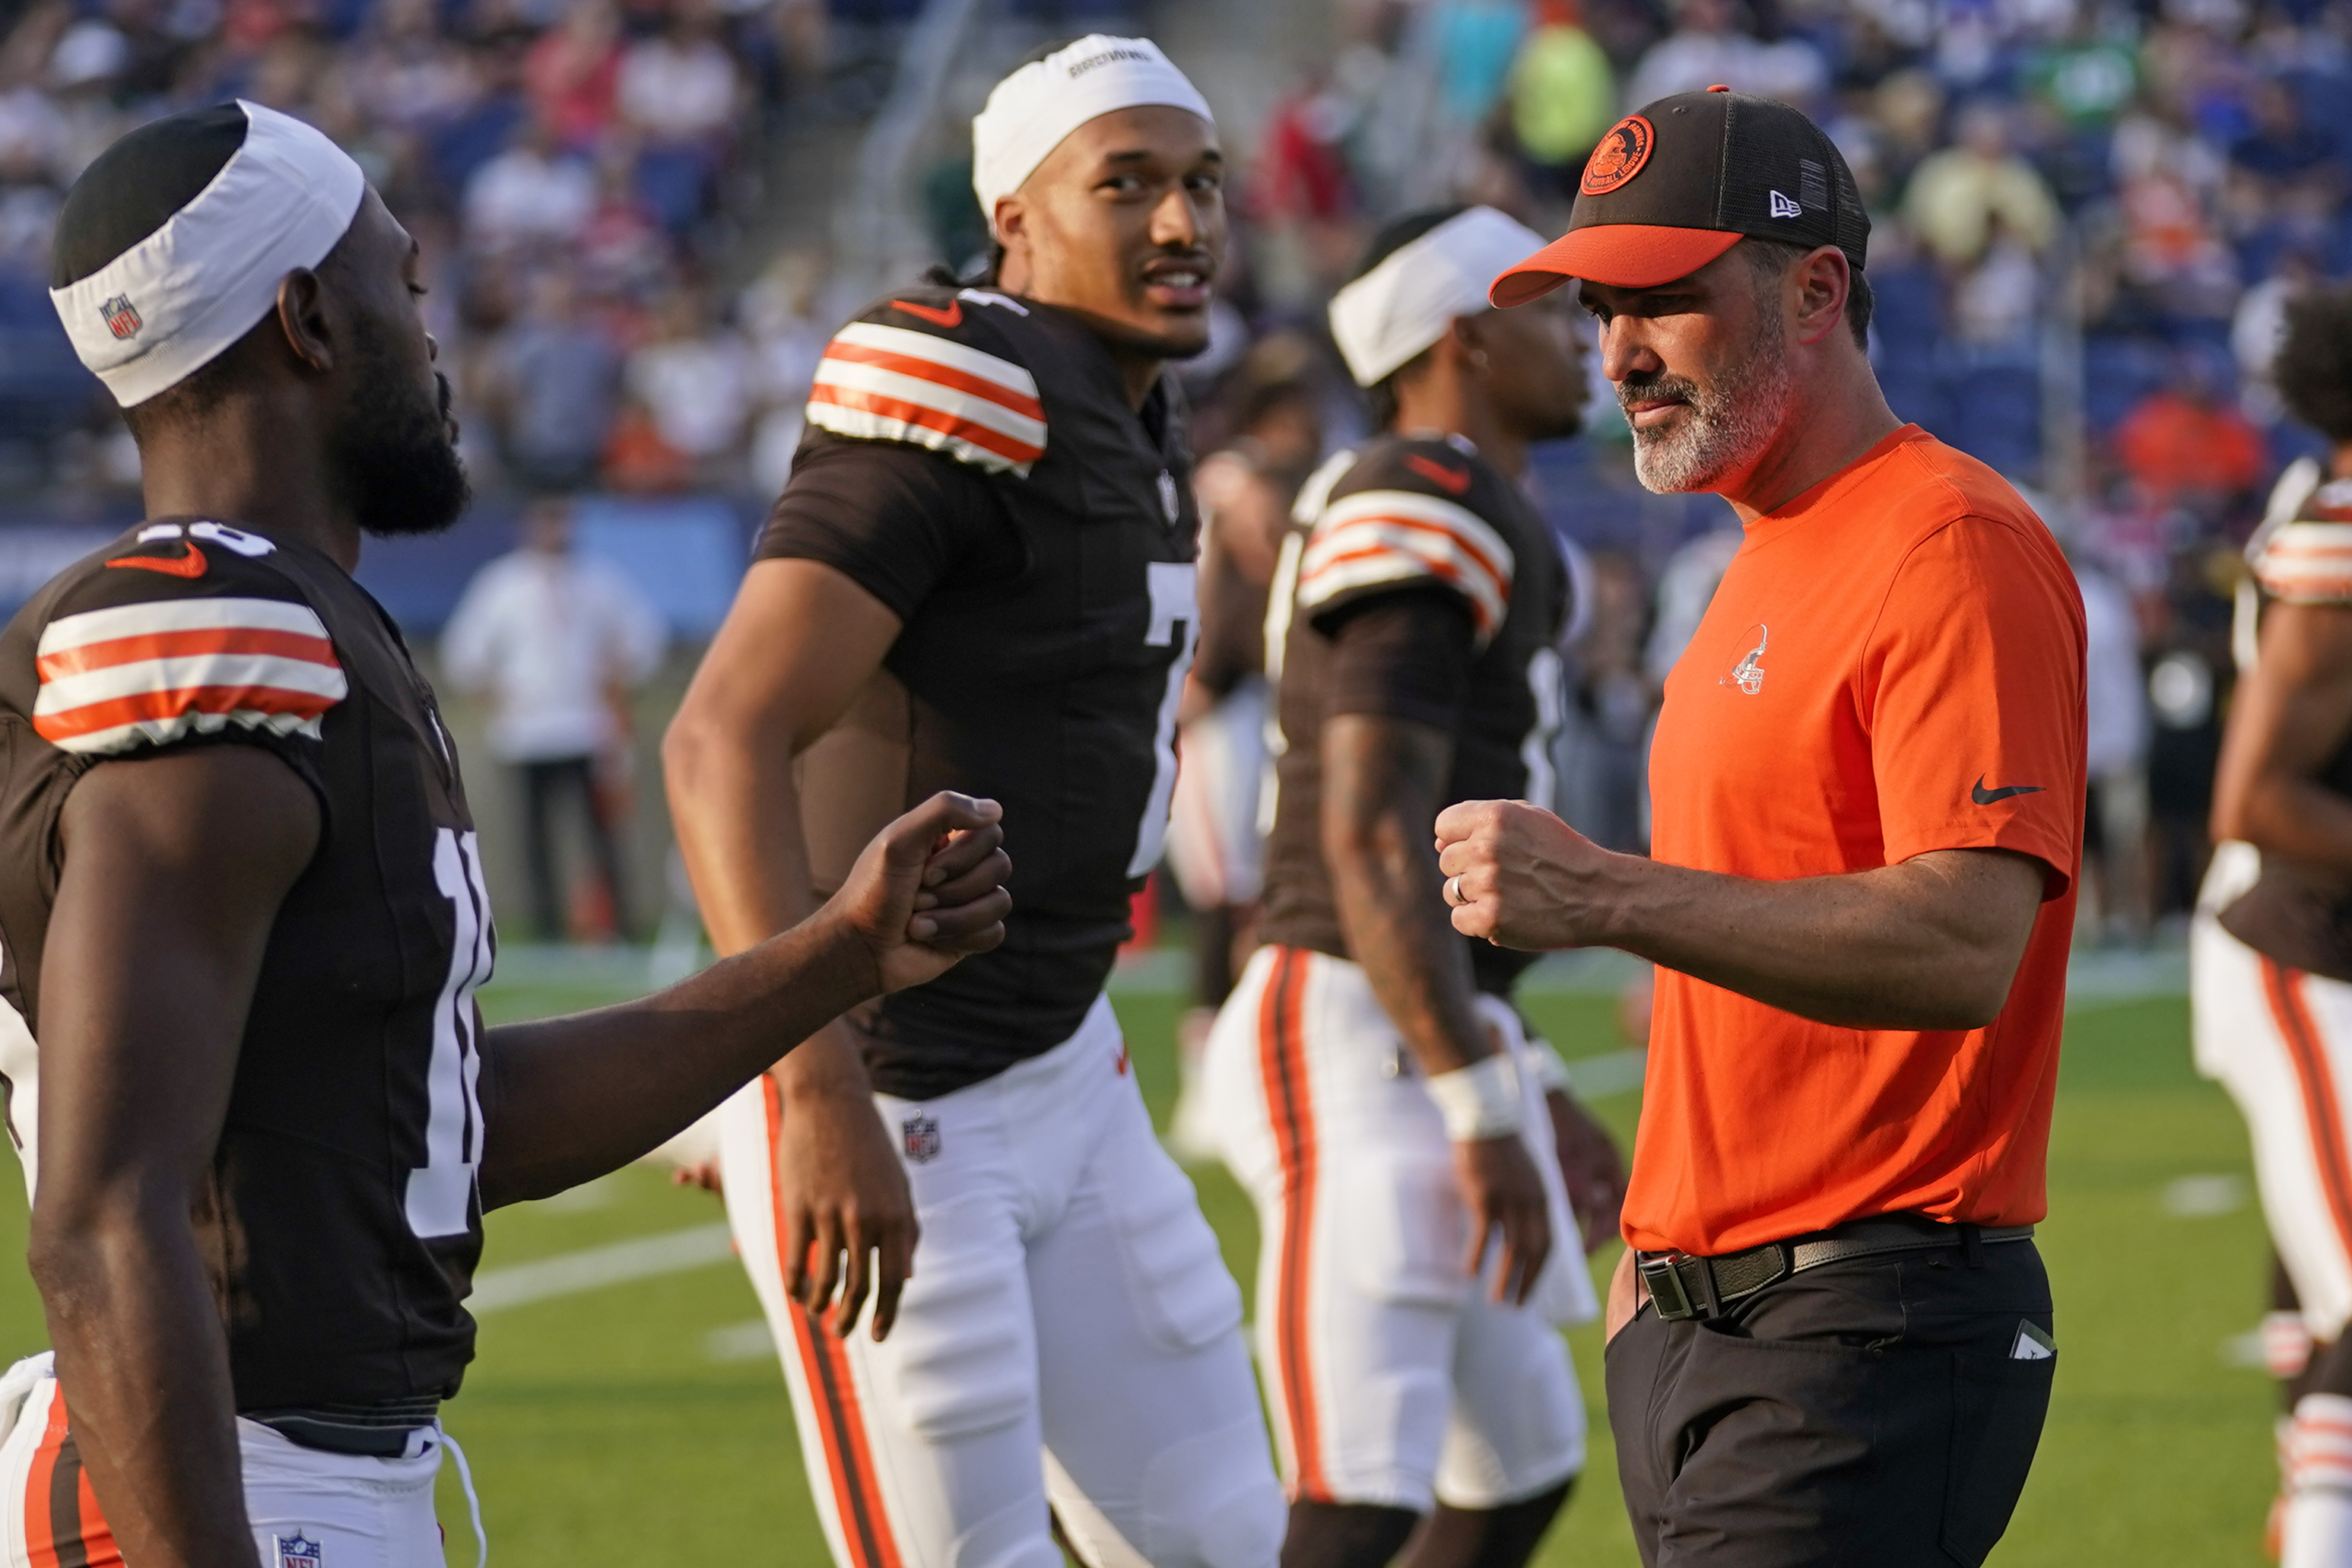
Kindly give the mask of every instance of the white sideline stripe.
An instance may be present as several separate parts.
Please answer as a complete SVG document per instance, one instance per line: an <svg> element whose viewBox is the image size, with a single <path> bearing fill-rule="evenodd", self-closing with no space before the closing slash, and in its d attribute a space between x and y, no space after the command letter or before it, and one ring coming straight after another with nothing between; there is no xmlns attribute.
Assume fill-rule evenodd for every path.
<svg viewBox="0 0 2352 1568"><path fill-rule="evenodd" d="M486 1270L477 1276L472 1294L465 1304L475 1315L589 1291L626 1282L698 1269L732 1258L730 1226L721 1222L554 1256L530 1263Z"/></svg>

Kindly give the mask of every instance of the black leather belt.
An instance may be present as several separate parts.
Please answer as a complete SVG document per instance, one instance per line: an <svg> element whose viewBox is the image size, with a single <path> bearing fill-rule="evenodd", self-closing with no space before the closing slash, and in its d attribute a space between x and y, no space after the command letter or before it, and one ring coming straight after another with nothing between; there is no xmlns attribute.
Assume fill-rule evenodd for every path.
<svg viewBox="0 0 2352 1568"><path fill-rule="evenodd" d="M1857 1220L1824 1232L1775 1242L1727 1255L1699 1257L1676 1252L1636 1253L1636 1268L1662 1320L1672 1321L1711 1318L1779 1280L1831 1263L1877 1255L1950 1247L1967 1248L2029 1239L2033 1226L1987 1227L1935 1221L1920 1215L1896 1215Z"/></svg>
<svg viewBox="0 0 2352 1568"><path fill-rule="evenodd" d="M438 1397L427 1395L392 1401L371 1406L312 1406L239 1412L246 1418L270 1427L299 1446L334 1454L379 1458L399 1458L407 1453L411 1433L437 1420Z"/></svg>

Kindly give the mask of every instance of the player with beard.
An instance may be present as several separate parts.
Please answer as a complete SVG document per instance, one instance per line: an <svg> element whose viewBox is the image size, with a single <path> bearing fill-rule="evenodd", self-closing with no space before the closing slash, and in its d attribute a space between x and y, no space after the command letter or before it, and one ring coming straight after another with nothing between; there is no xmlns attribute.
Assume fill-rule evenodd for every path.
<svg viewBox="0 0 2352 1568"><path fill-rule="evenodd" d="M1615 1150L1568 1097L1557 1057L1528 1041L1509 997L1529 958L1461 938L1450 927L1427 826L1441 807L1466 798L1552 795L1549 744L1562 717L1559 637L1568 612L1568 576L1549 529L1517 485L1531 443L1575 434L1586 398L1581 347L1566 310L1492 311L1488 281L1541 241L1491 207L1423 213L1389 226L1329 309L1334 337L1356 381L1371 390L1383 433L1323 468L1300 501L1310 529L1286 544L1267 637L1281 643L1277 795L1268 850L1265 939L1213 1031L1206 1074L1227 1161L1257 1205L1263 1237L1257 1316L1293 1499L1285 1568L1381 1568L1430 1521L1402 1561L1415 1568L1520 1568L1541 1540L1585 1458L1583 1403L1557 1325L1589 1320L1596 1310L1555 1144L1556 1126L1595 1241L1614 1228Z"/></svg>
<svg viewBox="0 0 2352 1568"><path fill-rule="evenodd" d="M1062 1561L1048 1519L1087 1563L1259 1568L1275 1561L1284 1520L1231 1280L1189 1184L1155 1139L1102 985L1129 929L1129 895L1160 857L1175 771L1172 738L1195 633L1196 517L1181 406L1163 363L1205 348L1210 289L1225 244L1222 154L1201 96L1150 41L1092 36L1030 62L998 84L974 124L975 188L1003 255L989 283L898 289L835 335L816 374L804 442L742 587L665 742L670 802L708 930L724 952L790 926L839 878L852 843L913 791L987 784L1024 835L1006 943L986 964L829 1029L730 1104L719 1129L729 1217L780 1343L820 1515L843 1568L959 1561L1049 1568ZM870 1289L871 1335L851 1333Z"/></svg>
<svg viewBox="0 0 2352 1568"><path fill-rule="evenodd" d="M1005 870L994 805L942 795L889 826L826 910L772 942L653 998L589 1016L485 1031L473 999L496 947L457 757L397 629L351 575L364 536L435 531L457 521L467 491L417 301L417 248L348 157L315 130L267 109L236 103L160 120L117 142L75 184L56 227L52 297L77 350L118 400L140 447L148 520L41 589L0 636L0 1055L9 1125L32 1189L30 1261L56 1347L0 1380L0 1563L155 1568L429 1568L444 1561L432 1494L445 1441L436 1416L474 1352L465 1309L488 1208L553 1194L634 1159L697 1118L824 1020L883 990L923 982L1001 938Z"/></svg>
<svg viewBox="0 0 2352 1568"><path fill-rule="evenodd" d="M1586 166L1567 235L1496 281L1496 302L1519 305L1575 277L1633 429L1645 485L1722 494L1745 525L1743 542L1666 688L1651 759L1654 859L1608 853L1524 802L1457 805L1436 821L1455 929L1516 949L1615 945L1659 966L1644 1106L1622 1217L1630 1252L1612 1290L1606 1380L1624 1493L1645 1563L1979 1563L2005 1528L2040 1436L2055 1360L2048 1280L2030 1235L2045 1210L2046 1148L2084 818L2084 616L2065 559L2041 522L1999 475L1892 416L1864 356L1866 217L1835 145L1794 109L1713 89L1659 100L1615 125Z"/></svg>

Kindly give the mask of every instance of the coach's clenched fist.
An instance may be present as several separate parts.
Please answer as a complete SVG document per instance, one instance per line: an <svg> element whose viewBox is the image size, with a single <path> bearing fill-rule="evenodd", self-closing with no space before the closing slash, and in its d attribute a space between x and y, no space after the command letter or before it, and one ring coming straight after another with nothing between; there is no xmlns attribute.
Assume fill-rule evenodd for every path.
<svg viewBox="0 0 2352 1568"><path fill-rule="evenodd" d="M1524 801L1479 801L1456 804L1438 815L1434 827L1445 896L1456 931L1507 947L1536 951L1606 942L1619 900L1630 889L1617 869L1628 858L1601 848L1550 813Z"/></svg>

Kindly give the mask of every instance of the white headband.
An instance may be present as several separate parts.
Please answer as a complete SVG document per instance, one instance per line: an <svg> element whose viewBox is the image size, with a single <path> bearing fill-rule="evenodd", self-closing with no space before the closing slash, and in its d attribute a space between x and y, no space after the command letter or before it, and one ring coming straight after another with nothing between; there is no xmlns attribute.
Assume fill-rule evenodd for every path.
<svg viewBox="0 0 2352 1568"><path fill-rule="evenodd" d="M1335 341L1354 379L1362 386L1374 385L1444 336L1454 320L1489 310L1488 289L1496 277L1546 244L1542 237L1493 207L1476 206L1454 216L1394 251L1366 275L1340 289L1329 306L1329 319Z"/></svg>
<svg viewBox="0 0 2352 1568"><path fill-rule="evenodd" d="M1127 108L1163 104L1185 110L1214 123L1205 99L1150 40L1094 34L1012 73L998 84L973 121L974 191L993 234L996 200L1013 192L1069 134L1095 118Z"/></svg>
<svg viewBox="0 0 2352 1568"><path fill-rule="evenodd" d="M49 295L82 363L100 378L121 407L134 406L165 392L217 357L269 313L286 274L319 265L350 228L365 192L365 176L357 163L320 132L285 114L239 100L248 123L245 140L210 184L159 229L101 269Z"/></svg>

